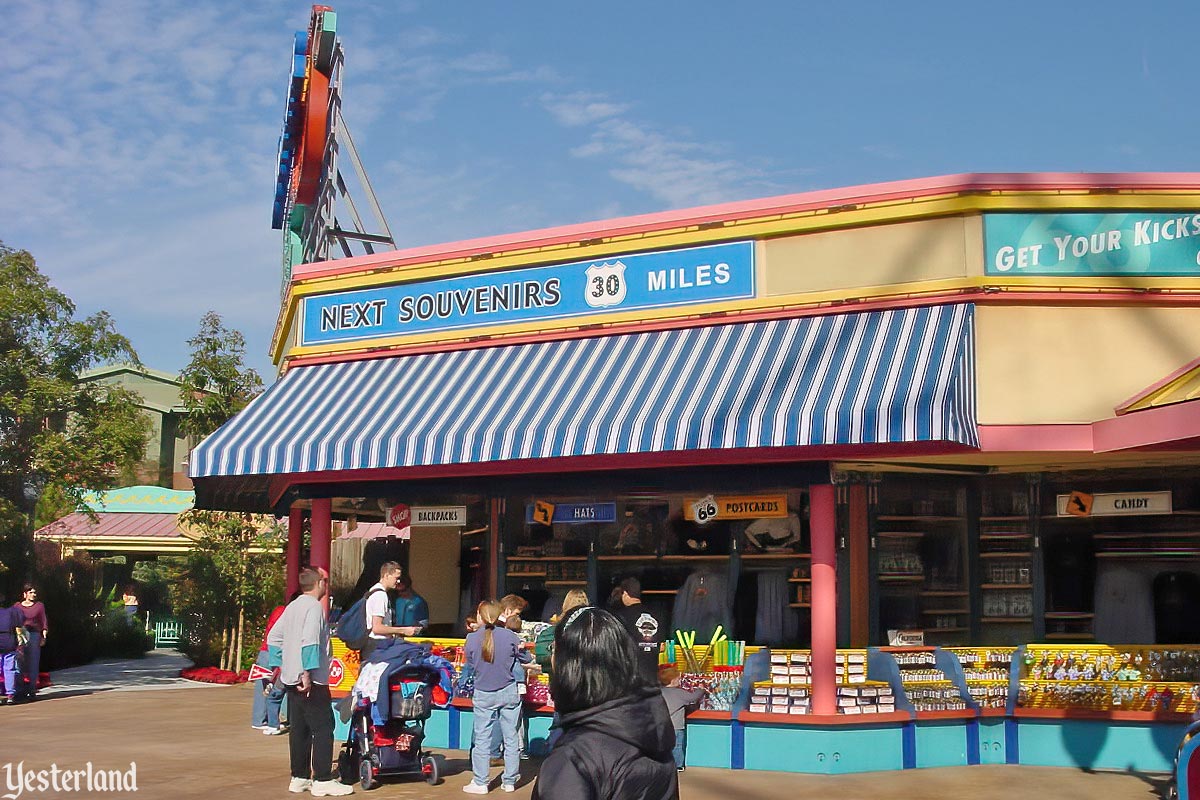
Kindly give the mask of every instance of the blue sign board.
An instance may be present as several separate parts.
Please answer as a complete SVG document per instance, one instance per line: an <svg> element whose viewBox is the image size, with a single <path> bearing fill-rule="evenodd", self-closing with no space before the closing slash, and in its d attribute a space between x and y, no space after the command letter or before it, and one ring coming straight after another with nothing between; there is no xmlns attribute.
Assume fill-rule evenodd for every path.
<svg viewBox="0 0 1200 800"><path fill-rule="evenodd" d="M594 504L555 504L552 518L553 524L612 523L616 521L616 503L596 503ZM531 504L526 506L526 524L534 523L534 514L535 506Z"/></svg>
<svg viewBox="0 0 1200 800"><path fill-rule="evenodd" d="M1108 213L988 214L984 215L985 275L1007 276L1200 276L1200 213L1191 211L1159 213Z"/></svg>
<svg viewBox="0 0 1200 800"><path fill-rule="evenodd" d="M621 255L591 261L448 278L307 297L301 301L301 346L362 341L387 337L705 303L755 297L754 242L739 242L657 252Z"/></svg>

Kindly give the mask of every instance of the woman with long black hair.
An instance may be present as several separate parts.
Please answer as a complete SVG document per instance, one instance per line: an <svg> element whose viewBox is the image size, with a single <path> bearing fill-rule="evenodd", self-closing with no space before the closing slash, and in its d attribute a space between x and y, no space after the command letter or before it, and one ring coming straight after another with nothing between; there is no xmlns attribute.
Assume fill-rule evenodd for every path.
<svg viewBox="0 0 1200 800"><path fill-rule="evenodd" d="M634 644L621 621L604 609L581 606L568 614L556 625L550 686L562 734L543 764L532 796L537 800L678 800L678 779L673 757L674 731L659 687L646 684L640 673Z"/></svg>

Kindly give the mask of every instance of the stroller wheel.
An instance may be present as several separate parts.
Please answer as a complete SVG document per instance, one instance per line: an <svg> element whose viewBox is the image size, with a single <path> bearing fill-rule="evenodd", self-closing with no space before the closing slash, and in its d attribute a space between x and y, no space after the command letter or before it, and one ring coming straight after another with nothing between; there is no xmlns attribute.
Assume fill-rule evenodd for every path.
<svg viewBox="0 0 1200 800"><path fill-rule="evenodd" d="M376 771L370 759L364 758L360 761L359 774L360 782L363 790L369 790L378 784Z"/></svg>
<svg viewBox="0 0 1200 800"><path fill-rule="evenodd" d="M440 781L441 771L440 757L433 755L427 755L422 758L421 762L422 772L426 780L429 785L438 785Z"/></svg>

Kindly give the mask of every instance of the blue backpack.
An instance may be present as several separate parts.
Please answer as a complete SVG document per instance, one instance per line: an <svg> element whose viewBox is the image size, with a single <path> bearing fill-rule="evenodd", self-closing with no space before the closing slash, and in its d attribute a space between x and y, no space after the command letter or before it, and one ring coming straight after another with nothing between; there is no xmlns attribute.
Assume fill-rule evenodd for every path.
<svg viewBox="0 0 1200 800"><path fill-rule="evenodd" d="M382 588L374 588L344 611L336 623L335 634L349 649L360 650L369 642L369 631L367 627L365 606L368 599L373 593L386 590Z"/></svg>

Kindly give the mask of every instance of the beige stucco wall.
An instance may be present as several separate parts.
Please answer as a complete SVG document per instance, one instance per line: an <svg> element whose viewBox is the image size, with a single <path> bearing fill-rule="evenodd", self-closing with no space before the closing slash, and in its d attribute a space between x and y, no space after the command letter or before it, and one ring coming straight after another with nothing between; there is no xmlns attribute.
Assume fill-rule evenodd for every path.
<svg viewBox="0 0 1200 800"><path fill-rule="evenodd" d="M459 528L429 527L418 527L413 529L409 554L409 571L413 578L414 589L429 602L430 624L447 623L457 623L459 619L459 566L460 532Z"/></svg>
<svg viewBox="0 0 1200 800"><path fill-rule="evenodd" d="M977 311L977 363L979 420L981 424L1088 423L1111 417L1116 406L1200 355L1200 311L1188 308L1107 307L1046 307L978 306Z"/></svg>
<svg viewBox="0 0 1200 800"><path fill-rule="evenodd" d="M973 215L892 224L767 240L762 248L761 296L774 296L889 285L981 275L983 253L981 216Z"/></svg>

